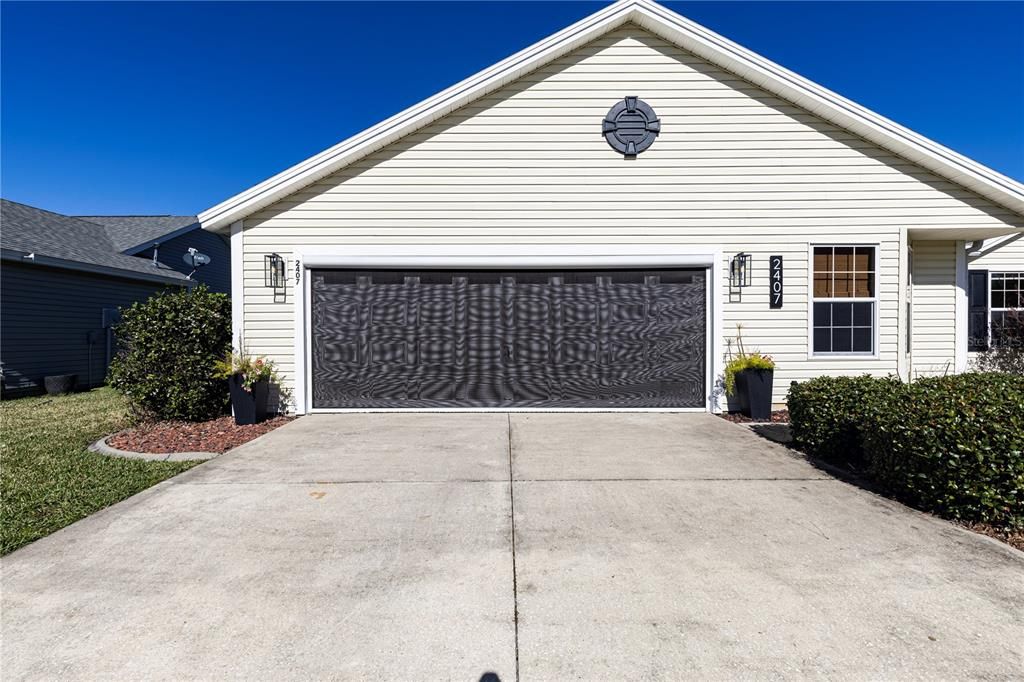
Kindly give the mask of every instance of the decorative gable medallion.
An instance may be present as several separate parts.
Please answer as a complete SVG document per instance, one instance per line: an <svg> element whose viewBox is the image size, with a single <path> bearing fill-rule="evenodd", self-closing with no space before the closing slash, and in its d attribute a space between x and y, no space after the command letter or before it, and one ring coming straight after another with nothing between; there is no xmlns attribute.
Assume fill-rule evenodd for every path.
<svg viewBox="0 0 1024 682"><path fill-rule="evenodd" d="M635 96L628 96L611 107L602 123L602 132L610 146L627 157L634 157L651 146L660 132L660 121L652 108L646 103Z"/></svg>

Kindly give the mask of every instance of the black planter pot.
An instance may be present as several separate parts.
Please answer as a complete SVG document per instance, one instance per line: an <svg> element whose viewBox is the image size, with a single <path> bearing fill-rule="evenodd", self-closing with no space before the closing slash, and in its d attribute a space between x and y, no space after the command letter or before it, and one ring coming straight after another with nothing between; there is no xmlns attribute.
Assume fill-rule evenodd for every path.
<svg viewBox="0 0 1024 682"><path fill-rule="evenodd" d="M735 391L734 395L741 413L749 416L750 408L749 396L747 386L747 372L750 370L744 370L736 373L734 377Z"/></svg>
<svg viewBox="0 0 1024 682"><path fill-rule="evenodd" d="M743 413L755 420L768 420L771 416L773 381L773 370L747 369L737 374L736 379L737 389L740 393L741 399L741 404L745 402Z"/></svg>
<svg viewBox="0 0 1024 682"><path fill-rule="evenodd" d="M265 381L256 382L250 392L243 387L241 374L236 374L229 377L228 381L233 414L237 425L248 425L257 423L265 420L267 415L267 406L269 391L269 382Z"/></svg>
<svg viewBox="0 0 1024 682"><path fill-rule="evenodd" d="M252 394L254 402L255 414L255 421L259 423L267 419L269 390L270 386L268 381L263 380L255 383L252 387Z"/></svg>
<svg viewBox="0 0 1024 682"><path fill-rule="evenodd" d="M77 382L77 375L73 374L44 376L44 386L47 394L52 395L59 395L69 393L75 389Z"/></svg>

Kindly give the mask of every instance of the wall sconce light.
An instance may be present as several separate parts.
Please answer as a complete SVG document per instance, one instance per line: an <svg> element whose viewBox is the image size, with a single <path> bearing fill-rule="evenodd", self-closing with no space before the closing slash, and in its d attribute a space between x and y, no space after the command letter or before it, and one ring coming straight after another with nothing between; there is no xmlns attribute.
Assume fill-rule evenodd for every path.
<svg viewBox="0 0 1024 682"><path fill-rule="evenodd" d="M278 302L279 297L283 300L285 293L285 261L277 252L264 256L265 287L273 289L274 302Z"/></svg>
<svg viewBox="0 0 1024 682"><path fill-rule="evenodd" d="M739 253L734 256L730 263L730 288L735 289L739 289L749 287L751 283L751 255L746 253Z"/></svg>
<svg viewBox="0 0 1024 682"><path fill-rule="evenodd" d="M278 289L284 285L284 259L275 252L264 257L265 271L265 286L268 288Z"/></svg>

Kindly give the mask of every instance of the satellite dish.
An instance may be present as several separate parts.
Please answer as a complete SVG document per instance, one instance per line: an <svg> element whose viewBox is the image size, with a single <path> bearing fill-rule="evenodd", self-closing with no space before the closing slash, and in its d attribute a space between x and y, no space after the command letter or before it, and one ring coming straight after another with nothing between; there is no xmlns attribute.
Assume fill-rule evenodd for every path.
<svg viewBox="0 0 1024 682"><path fill-rule="evenodd" d="M212 261L209 256L199 252L194 248L190 247L187 253L182 256L185 263L194 269L208 264Z"/></svg>

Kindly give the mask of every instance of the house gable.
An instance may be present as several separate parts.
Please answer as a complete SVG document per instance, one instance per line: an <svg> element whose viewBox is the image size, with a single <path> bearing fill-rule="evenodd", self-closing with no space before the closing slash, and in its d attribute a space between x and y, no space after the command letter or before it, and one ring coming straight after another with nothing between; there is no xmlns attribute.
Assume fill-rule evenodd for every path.
<svg viewBox="0 0 1024 682"><path fill-rule="evenodd" d="M349 139L342 142L203 212L199 217L205 229L226 229L230 224L354 162L521 77L626 24L636 23L674 45L818 116L919 165L1020 215L1024 215L1024 186L809 81L649 0L621 0L487 69Z"/></svg>
<svg viewBox="0 0 1024 682"><path fill-rule="evenodd" d="M757 232L782 228L824 235L867 223L922 230L989 227L998 232L1024 225L1021 216L695 56L637 26L628 24L582 47L248 217L246 227L273 226L298 230L288 238L327 229L342 229L353 238L397 230L429 230L435 236L538 235L618 234L642 226L648 234L673 234L682 229ZM601 136L601 121L610 107L626 95L638 95L654 107L663 124L656 143L636 159L622 159Z"/></svg>

